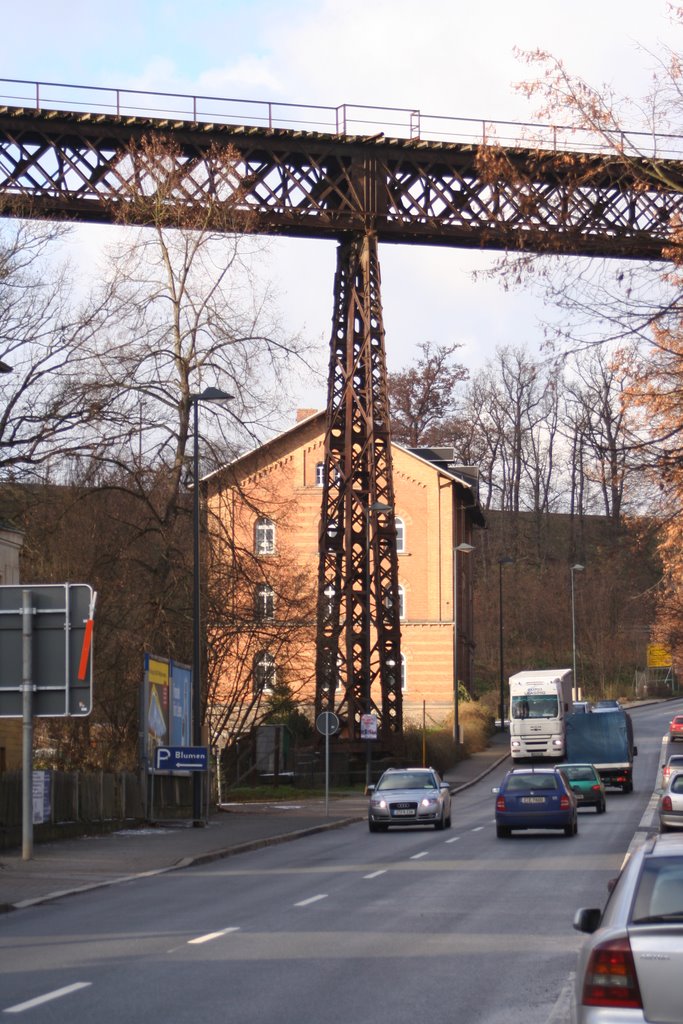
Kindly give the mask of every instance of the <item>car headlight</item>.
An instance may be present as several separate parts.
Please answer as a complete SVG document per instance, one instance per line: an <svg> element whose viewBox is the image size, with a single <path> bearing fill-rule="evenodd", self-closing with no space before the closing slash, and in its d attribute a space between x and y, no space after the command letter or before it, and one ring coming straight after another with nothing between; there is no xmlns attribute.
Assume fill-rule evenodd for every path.
<svg viewBox="0 0 683 1024"><path fill-rule="evenodd" d="M383 797L378 799L372 799L371 804L372 808L377 809L383 809L383 810L387 808L387 802Z"/></svg>
<svg viewBox="0 0 683 1024"><path fill-rule="evenodd" d="M437 798L433 797L424 797L421 801L421 807L428 808L437 806L438 802Z"/></svg>
<svg viewBox="0 0 683 1024"><path fill-rule="evenodd" d="M552 742L553 747L562 748L564 744L562 739L560 738L555 738Z"/></svg>
<svg viewBox="0 0 683 1024"><path fill-rule="evenodd" d="M517 739L513 739L511 742L511 749L519 749L521 745L521 741Z"/></svg>

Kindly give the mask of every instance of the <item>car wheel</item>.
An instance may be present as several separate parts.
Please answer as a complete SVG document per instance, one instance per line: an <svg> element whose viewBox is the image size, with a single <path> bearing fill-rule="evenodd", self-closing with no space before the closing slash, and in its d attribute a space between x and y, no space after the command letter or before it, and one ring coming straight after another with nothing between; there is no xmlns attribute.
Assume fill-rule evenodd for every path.
<svg viewBox="0 0 683 1024"><path fill-rule="evenodd" d="M435 821L435 830L444 830L445 826L445 819L443 811L441 817L436 823Z"/></svg>
<svg viewBox="0 0 683 1024"><path fill-rule="evenodd" d="M622 790L625 793L629 793L633 792L633 784L632 782L628 782L623 785Z"/></svg>
<svg viewBox="0 0 683 1024"><path fill-rule="evenodd" d="M671 831L671 827L663 823L660 823L660 833L667 833Z"/></svg>
<svg viewBox="0 0 683 1024"><path fill-rule="evenodd" d="M496 832L497 838L509 838L511 833L510 828L504 826L496 825Z"/></svg>
<svg viewBox="0 0 683 1024"><path fill-rule="evenodd" d="M577 834L578 828L576 822L573 822L565 826L563 830L566 837L571 837Z"/></svg>
<svg viewBox="0 0 683 1024"><path fill-rule="evenodd" d="M386 825L380 824L373 821L369 820L369 832L374 833L386 831L387 827Z"/></svg>
<svg viewBox="0 0 683 1024"><path fill-rule="evenodd" d="M606 801L603 800L596 805L596 813L601 814L606 812Z"/></svg>
<svg viewBox="0 0 683 1024"><path fill-rule="evenodd" d="M445 827L446 829L450 829L452 824L451 814L449 812L449 814L445 821Z"/></svg>

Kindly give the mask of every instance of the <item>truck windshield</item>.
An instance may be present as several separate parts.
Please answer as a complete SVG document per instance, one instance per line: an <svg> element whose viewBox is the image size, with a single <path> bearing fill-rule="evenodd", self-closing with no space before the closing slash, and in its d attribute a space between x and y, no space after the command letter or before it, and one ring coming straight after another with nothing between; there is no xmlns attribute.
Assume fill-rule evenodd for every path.
<svg viewBox="0 0 683 1024"><path fill-rule="evenodd" d="M528 694L520 696L513 696L511 702L512 719L519 719L558 718L558 699L556 695L548 695Z"/></svg>

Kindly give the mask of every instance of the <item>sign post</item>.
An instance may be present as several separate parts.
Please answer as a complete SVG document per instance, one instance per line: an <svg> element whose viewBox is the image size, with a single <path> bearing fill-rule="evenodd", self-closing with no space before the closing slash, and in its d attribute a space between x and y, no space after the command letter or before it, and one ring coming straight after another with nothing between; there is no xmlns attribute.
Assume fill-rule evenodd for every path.
<svg viewBox="0 0 683 1024"><path fill-rule="evenodd" d="M92 634L96 595L88 584L0 585L0 717L22 718L22 860L31 860L33 851L33 717L83 717L89 715L92 707Z"/></svg>
<svg viewBox="0 0 683 1024"><path fill-rule="evenodd" d="M325 736L325 816L328 817L329 795L329 737L337 732L339 728L339 718L335 713L327 711L319 714L316 720L316 727L319 733Z"/></svg>

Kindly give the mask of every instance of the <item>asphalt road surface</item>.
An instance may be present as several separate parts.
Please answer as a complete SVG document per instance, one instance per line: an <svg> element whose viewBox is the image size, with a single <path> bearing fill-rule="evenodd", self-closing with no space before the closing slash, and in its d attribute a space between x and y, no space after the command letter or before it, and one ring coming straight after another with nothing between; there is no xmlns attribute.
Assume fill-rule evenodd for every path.
<svg viewBox="0 0 683 1024"><path fill-rule="evenodd" d="M668 721L678 708L671 704L634 709L633 718L638 753L633 794L609 793L607 814L581 810L577 838L557 833L516 833L508 840L497 840L493 822L495 773L454 799L452 830L409 829L374 835L361 823L191 869L125 883L9 914L0 920L0 1011L3 1017L48 1024L131 1022L143 1024L417 1024L561 1024L566 1020L569 985L581 936L571 928L575 908L604 904L608 880L617 873L631 842L656 829L653 799Z"/></svg>

